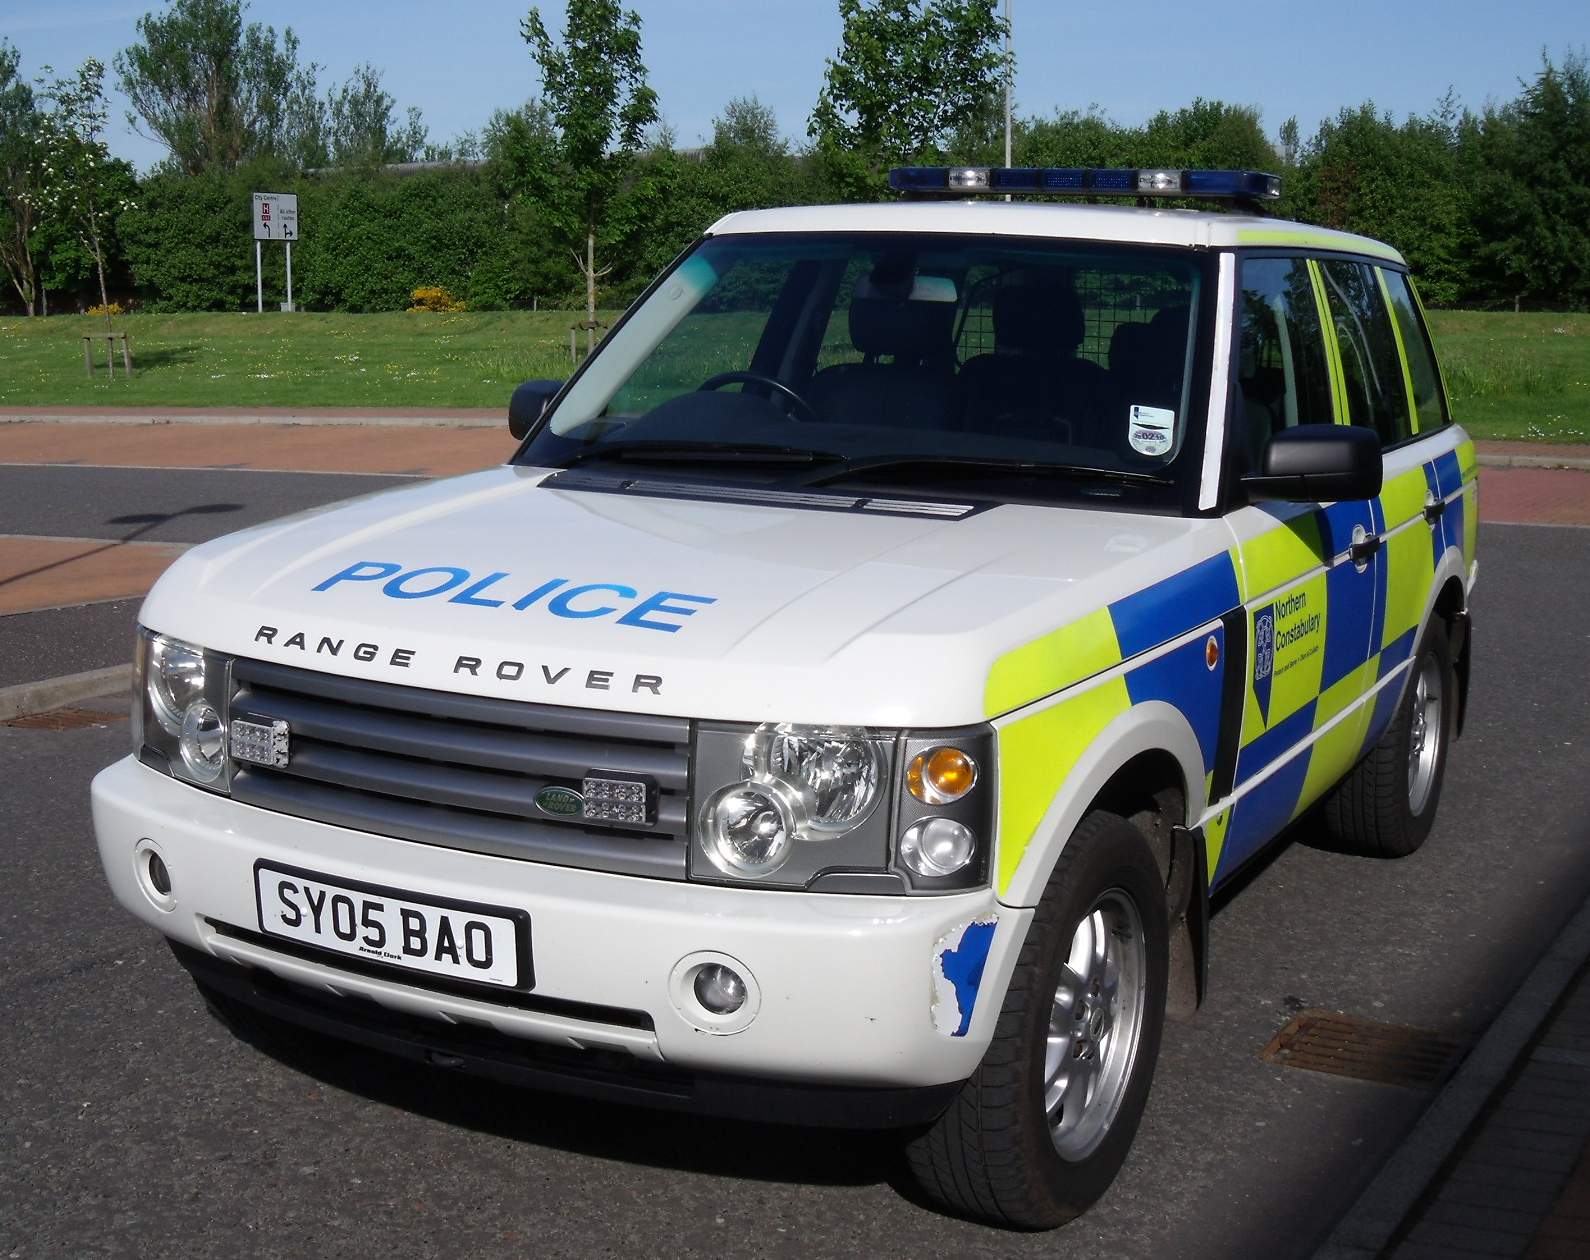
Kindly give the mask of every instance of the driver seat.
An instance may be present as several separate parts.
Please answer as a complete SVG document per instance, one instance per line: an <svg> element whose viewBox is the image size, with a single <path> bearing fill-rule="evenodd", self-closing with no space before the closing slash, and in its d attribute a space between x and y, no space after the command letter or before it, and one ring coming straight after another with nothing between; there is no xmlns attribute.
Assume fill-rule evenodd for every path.
<svg viewBox="0 0 1590 1260"><path fill-rule="evenodd" d="M863 361L825 368L815 375L806 397L818 416L830 423L944 430L960 413L959 394L954 374L953 337L957 305L951 302L857 294L849 307L849 337Z"/></svg>

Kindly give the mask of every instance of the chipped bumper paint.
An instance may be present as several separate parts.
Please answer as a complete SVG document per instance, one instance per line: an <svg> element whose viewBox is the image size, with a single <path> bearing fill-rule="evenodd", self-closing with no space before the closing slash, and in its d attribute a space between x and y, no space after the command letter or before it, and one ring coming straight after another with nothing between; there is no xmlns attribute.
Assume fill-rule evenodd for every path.
<svg viewBox="0 0 1590 1260"><path fill-rule="evenodd" d="M964 1037L968 1031L998 920L990 917L977 919L960 926L940 938L935 944L932 962L932 989L931 1012L935 1030L950 1037Z"/></svg>

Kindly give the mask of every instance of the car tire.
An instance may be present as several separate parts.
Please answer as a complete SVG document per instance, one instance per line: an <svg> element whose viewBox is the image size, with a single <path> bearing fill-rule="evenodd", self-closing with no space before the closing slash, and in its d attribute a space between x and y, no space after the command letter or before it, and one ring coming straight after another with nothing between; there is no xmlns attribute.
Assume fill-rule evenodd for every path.
<svg viewBox="0 0 1590 1260"><path fill-rule="evenodd" d="M1320 816L1334 847L1348 852L1384 858L1405 857L1419 849L1429 834L1439 802L1448 751L1455 734L1459 700L1457 675L1444 622L1436 618L1427 627L1393 722L1373 749L1324 799Z"/></svg>
<svg viewBox="0 0 1590 1260"><path fill-rule="evenodd" d="M1164 880L1145 836L1113 813L1092 812L1079 824L1062 853L1037 908L1000 1010L992 1042L977 1070L937 1122L907 1147L912 1173L923 1192L954 1213L1011 1228L1035 1230L1056 1227L1081 1214L1106 1191L1125 1160L1148 1097L1163 1028L1168 965Z"/></svg>

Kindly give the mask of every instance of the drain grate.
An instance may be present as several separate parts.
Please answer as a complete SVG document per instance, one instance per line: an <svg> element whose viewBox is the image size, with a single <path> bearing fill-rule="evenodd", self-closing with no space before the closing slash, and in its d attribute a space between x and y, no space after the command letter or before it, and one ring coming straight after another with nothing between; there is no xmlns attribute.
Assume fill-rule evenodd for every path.
<svg viewBox="0 0 1590 1260"><path fill-rule="evenodd" d="M1379 1083L1413 1087L1432 1087L1443 1079L1461 1052L1461 1043L1452 1037L1422 1029L1385 1024L1355 1016L1307 1009L1293 1018L1260 1053L1261 1059L1291 1067Z"/></svg>
<svg viewBox="0 0 1590 1260"><path fill-rule="evenodd" d="M127 713L111 713L90 709L74 707L65 707L44 712L24 715L4 721L3 725L15 728L54 731L64 731L108 726L117 721L126 720Z"/></svg>

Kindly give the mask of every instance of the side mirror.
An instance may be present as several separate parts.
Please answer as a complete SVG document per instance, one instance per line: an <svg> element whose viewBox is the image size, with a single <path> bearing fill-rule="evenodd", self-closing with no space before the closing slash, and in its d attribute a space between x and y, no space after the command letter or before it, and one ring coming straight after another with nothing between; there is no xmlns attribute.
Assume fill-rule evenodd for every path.
<svg viewBox="0 0 1590 1260"><path fill-rule="evenodd" d="M1265 451L1262 470L1242 480L1250 499L1310 502L1353 501L1370 499L1379 495L1383 478L1382 446L1378 434L1361 427L1325 423L1294 426L1274 434Z"/></svg>
<svg viewBox="0 0 1590 1260"><path fill-rule="evenodd" d="M544 412L549 402L563 386L564 381L548 379L527 380L518 386L511 397L508 410L509 429L513 437L522 440Z"/></svg>

